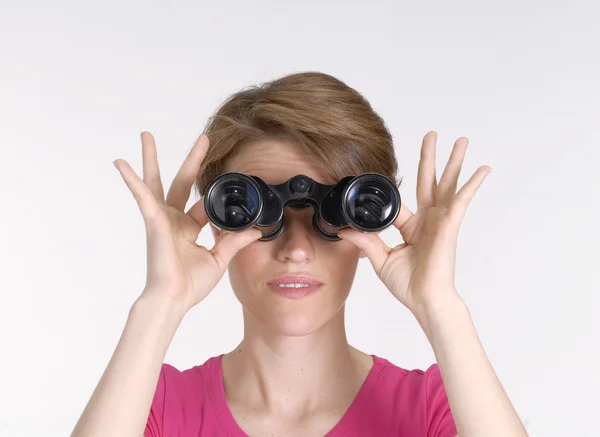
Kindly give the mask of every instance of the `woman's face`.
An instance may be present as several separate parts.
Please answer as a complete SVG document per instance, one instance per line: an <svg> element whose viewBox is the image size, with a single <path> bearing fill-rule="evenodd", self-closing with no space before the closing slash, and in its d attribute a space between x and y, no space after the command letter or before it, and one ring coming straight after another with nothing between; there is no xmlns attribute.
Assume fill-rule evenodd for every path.
<svg viewBox="0 0 600 437"><path fill-rule="evenodd" d="M230 263L228 271L232 287L247 316L254 318L269 330L277 334L298 336L307 334L327 324L342 309L353 282L359 257L363 256L359 249L350 242L342 240L335 242L325 240L318 236L312 225L313 207L298 211L286 206L284 210L284 229L277 239L269 241L255 241L237 253ZM226 163L226 172L234 171L258 176L270 184L279 184L298 174L304 174L321 183L330 184L337 183L328 174L314 164L312 157L292 143L272 139L256 141L245 145ZM294 300L274 290L267 284L273 277L287 274L302 274L316 277L324 284L315 292Z"/></svg>

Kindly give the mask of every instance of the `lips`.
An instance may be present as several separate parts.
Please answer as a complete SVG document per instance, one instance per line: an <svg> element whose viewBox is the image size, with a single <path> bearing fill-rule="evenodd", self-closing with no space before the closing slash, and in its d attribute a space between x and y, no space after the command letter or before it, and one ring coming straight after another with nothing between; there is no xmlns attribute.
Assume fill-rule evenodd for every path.
<svg viewBox="0 0 600 437"><path fill-rule="evenodd" d="M273 291L286 298L291 299L298 299L309 295L317 291L323 284L319 279L313 276L293 274L295 275L287 275L277 276L270 280L267 284ZM308 286L294 287L280 287L280 284L304 284Z"/></svg>
<svg viewBox="0 0 600 437"><path fill-rule="evenodd" d="M274 285L278 286L280 284L290 284L294 283L303 284L307 284L311 286L322 285L324 284L321 281L315 277L306 275L287 275L277 276L272 279L268 282L268 285Z"/></svg>

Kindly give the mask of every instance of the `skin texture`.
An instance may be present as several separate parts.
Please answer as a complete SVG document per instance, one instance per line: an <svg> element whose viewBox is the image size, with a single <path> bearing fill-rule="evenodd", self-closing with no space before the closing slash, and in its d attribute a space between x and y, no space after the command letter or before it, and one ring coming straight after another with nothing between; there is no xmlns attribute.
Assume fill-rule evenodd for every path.
<svg viewBox="0 0 600 437"><path fill-rule="evenodd" d="M149 132L142 133L143 179L139 178L127 162L119 159L114 162L139 206L147 230L148 272L146 286L132 307L116 350L71 436L81 437L142 435L166 351L187 310L202 301L229 267L230 284L244 308L244 337L240 345L223 357L223 374L227 401L238 424L250 435L322 436L337 423L358 392L373 363L372 358L347 344L344 322L344 305L354 278L358 260L363 252L388 290L414 314L433 348L460 437L522 437L528 435L484 352L467 308L454 285L456 246L460 225L467 206L491 169L482 165L457 192L457 183L468 141L464 136L457 140L439 183L436 178L435 153L437 133L429 132L423 139L417 185L417 208L414 214L404 205L395 224L405 242L392 249L376 234L361 234L348 229L341 232L342 241L333 243L322 240L312 229L309 211L286 210L286 230L273 242L259 242L260 232L254 228L238 233L221 232L211 226L216 243L211 249L195 244L199 231L209 222L201 198L186 213L184 207L208 146L208 137L200 136L172 183L166 198L160 177L154 139ZM298 147L278 140L245 145L230 161L228 170L256 174L271 183L282 182L301 172L323 183L332 183ZM291 302L273 293L265 284L273 275L302 272L319 276L324 285L315 295Z"/></svg>
<svg viewBox="0 0 600 437"><path fill-rule="evenodd" d="M355 276L360 250L349 241L328 242L317 235L312 226L313 208L298 211L286 206L284 210L284 231L277 239L267 242L256 241L242 249L232 260L229 266L229 274L233 290L245 309L247 317L252 317L271 332L288 336L303 336L319 329L332 320L341 309L348 295ZM294 145L280 141L271 140L247 144L234 158L229 161L226 170L255 175L272 184L281 183L298 174L304 174L321 183L334 183L333 179L313 163L311 157L303 153ZM274 275L301 272L319 277L324 284L320 292L299 300L282 299L265 285Z"/></svg>
<svg viewBox="0 0 600 437"><path fill-rule="evenodd" d="M460 226L469 204L492 168L482 165L457 192L458 180L469 140L463 136L457 139L439 181L436 174L436 150L437 132L431 131L426 134L423 140L417 178L417 209L415 214L404 205L394 224L405 242L391 249L378 235L359 233L352 229L342 230L339 234L343 239L351 241L364 251L378 276L394 296L414 314L432 346L443 379L454 420L461 437L526 436L526 432L486 355L478 337L467 307L460 297L454 283L457 242Z"/></svg>
<svg viewBox="0 0 600 437"><path fill-rule="evenodd" d="M224 379L229 406L239 425L248 435L323 435L337 423L354 398L373 364L372 357L348 345L344 326L344 304L353 282L359 258L365 254L349 241L329 242L319 237L312 227L313 208L298 211L288 207L284 211L285 228L277 239L267 242L255 241L239 251L229 264L229 275L233 291L243 306L244 322L244 339L238 347L223 358ZM331 184L335 182L314 163L313 159L294 144L278 140L262 140L247 144L227 162L226 171L236 171L261 177L268 183L281 183L298 174L304 174L321 183ZM318 292L298 300L285 299L271 290L266 284L273 276L287 273L301 273L317 276L324 284ZM215 237L219 238L220 231L211 226Z"/></svg>
<svg viewBox="0 0 600 437"><path fill-rule="evenodd" d="M378 276L392 294L414 314L433 348L445 385L454 419L461 437L498 436L527 436L526 431L485 354L468 311L454 284L456 251L459 229L469 203L492 168L482 165L457 192L458 181L469 139L461 137L455 143L448 162L438 183L435 164L437 132L426 133L422 144L417 183L417 209L414 214L404 204L394 224L405 241L392 249L377 234L345 229L339 233L343 240L333 244L320 239L312 229L309 211L289 211L287 228L281 237L269 243L255 241L236 254L230 265L231 284L244 309L245 336L239 347L224 357L224 377L228 401L238 423L250 435L272 432L277 435L322 435L337 422L354 397L372 364L370 357L348 345L344 332L343 307L354 277L359 256L366 255ZM272 183L280 183L299 173L303 173L323 183L332 183L298 147L278 141L262 141L245 146L230 162L227 170L255 174ZM298 301L287 301L269 291L264 283L274 274L300 271L320 275L326 284L319 293Z"/></svg>

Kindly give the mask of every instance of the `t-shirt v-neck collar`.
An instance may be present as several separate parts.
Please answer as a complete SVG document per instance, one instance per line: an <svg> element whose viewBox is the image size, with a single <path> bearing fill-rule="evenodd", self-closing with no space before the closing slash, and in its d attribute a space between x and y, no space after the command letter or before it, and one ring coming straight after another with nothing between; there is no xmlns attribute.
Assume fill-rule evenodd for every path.
<svg viewBox="0 0 600 437"><path fill-rule="evenodd" d="M338 422L324 437L346 437L357 425L364 412L370 404L370 400L375 393L379 385L381 375L385 365L386 360L377 356L372 355L374 363L352 403ZM210 359L208 362L207 383L208 392L215 416L223 430L230 437L249 437L240 427L235 420L226 400L221 362L223 354Z"/></svg>

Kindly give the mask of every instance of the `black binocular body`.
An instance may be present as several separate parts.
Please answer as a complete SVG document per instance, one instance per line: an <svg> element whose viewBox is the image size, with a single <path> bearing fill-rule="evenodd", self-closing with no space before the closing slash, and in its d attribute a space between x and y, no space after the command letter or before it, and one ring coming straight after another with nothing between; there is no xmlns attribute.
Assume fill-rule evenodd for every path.
<svg viewBox="0 0 600 437"><path fill-rule="evenodd" d="M305 175L297 175L280 184L267 184L259 177L236 172L228 172L220 175L209 183L204 198L204 206L210 220L217 228L232 231L240 231L256 226L264 233L260 241L269 241L280 235L284 228L284 207L288 206L298 210L313 207L313 227L322 238L332 241L340 241L337 230L349 226L363 232L379 232L393 223L400 211L401 201L399 191L395 184L386 177L377 173L366 173L356 176L346 176L333 185L322 184Z"/></svg>

